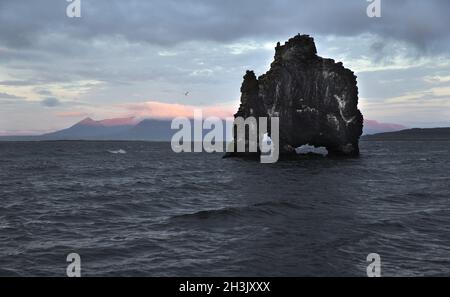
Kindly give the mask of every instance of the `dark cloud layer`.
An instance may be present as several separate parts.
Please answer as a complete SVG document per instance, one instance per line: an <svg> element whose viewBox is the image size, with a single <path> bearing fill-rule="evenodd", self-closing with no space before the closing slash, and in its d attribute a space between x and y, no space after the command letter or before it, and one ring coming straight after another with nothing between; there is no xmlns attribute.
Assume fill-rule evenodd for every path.
<svg viewBox="0 0 450 297"><path fill-rule="evenodd" d="M283 41L297 33L306 33L315 36L320 55L338 60L357 73L362 109L369 118L415 126L411 121L448 123L450 71L449 57L450 39L450 19L447 14L450 10L450 0L382 0L382 19L366 17L368 2L363 0L82 0L82 19L66 17L67 0L0 0L0 130L11 130L35 128L46 130L61 128L73 123L56 116L57 112L100 114L109 116L109 112L115 112L116 104L154 101L205 106L236 101L240 98L239 87L246 69L253 69L259 74L266 72L272 60L276 41ZM190 96L182 95L190 90Z"/></svg>
<svg viewBox="0 0 450 297"><path fill-rule="evenodd" d="M8 93L0 92L0 99L9 99L7 100L12 99L25 99L22 97L13 95Z"/></svg>
<svg viewBox="0 0 450 297"><path fill-rule="evenodd" d="M20 80L10 80L6 81L0 81L0 86L24 86L33 85L34 83L35 82Z"/></svg>
<svg viewBox="0 0 450 297"><path fill-rule="evenodd" d="M46 107L55 107L60 105L61 103L59 99L52 97L48 97L50 98L46 98L41 101L41 104Z"/></svg>
<svg viewBox="0 0 450 297"><path fill-rule="evenodd" d="M73 39L91 39L99 37L121 36L132 42L144 42L160 45L172 45L186 41L210 40L220 42L228 42L242 38L253 37L268 38L300 32L327 35L352 36L364 33L372 33L380 36L409 42L425 52L435 52L443 50L449 39L450 19L447 15L450 10L450 1L446 0L382 0L382 19L372 19L367 17L366 10L368 3L364 0L249 0L238 1L228 0L129 0L82 0L82 19L70 19L66 17L65 10L68 3L63 0L44 0L36 1L14 0L0 0L0 40L10 48L31 47L38 39L51 34L61 34L69 36Z"/></svg>

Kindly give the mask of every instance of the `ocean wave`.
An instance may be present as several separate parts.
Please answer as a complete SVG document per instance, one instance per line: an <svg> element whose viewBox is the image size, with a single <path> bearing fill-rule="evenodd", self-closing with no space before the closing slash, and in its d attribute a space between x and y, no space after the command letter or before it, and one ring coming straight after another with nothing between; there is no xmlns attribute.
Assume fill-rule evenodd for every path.
<svg viewBox="0 0 450 297"><path fill-rule="evenodd" d="M215 209L203 210L190 213L172 216L171 220L172 219L176 220L185 219L203 220L212 219L234 218L238 217L252 215L274 215L278 213L281 208L297 209L301 207L290 202L280 201L270 201L258 203L251 205L219 208Z"/></svg>
<svg viewBox="0 0 450 297"><path fill-rule="evenodd" d="M281 161L275 165L265 166L253 161L233 160L224 162L219 155L199 154L174 154L166 144L115 142L66 142L58 143L6 144L0 148L1 160L9 160L0 164L0 192L2 200L0 208L0 275L65 276L65 254L78 251L86 265L82 268L86 276L103 275L212 276L216 275L315 276L347 274L353 276L365 275L365 263L367 252L378 252L384 260L384 276L415 275L449 274L450 211L449 154L435 155L436 151L444 151L449 143L439 142L418 146L387 142L378 143L366 142L361 144L361 157L353 159L306 159L298 161ZM127 155L109 153L120 149L128 151Z"/></svg>
<svg viewBox="0 0 450 297"><path fill-rule="evenodd" d="M117 150L108 150L109 153L114 154L127 154L127 151L123 150L124 149L121 149Z"/></svg>

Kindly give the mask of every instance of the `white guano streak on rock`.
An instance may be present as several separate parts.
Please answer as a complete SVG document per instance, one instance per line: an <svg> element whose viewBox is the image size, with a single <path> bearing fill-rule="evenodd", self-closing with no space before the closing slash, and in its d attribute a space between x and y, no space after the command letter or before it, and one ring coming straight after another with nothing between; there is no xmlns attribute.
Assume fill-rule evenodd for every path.
<svg viewBox="0 0 450 297"><path fill-rule="evenodd" d="M350 118L346 118L344 114L344 109L345 111L346 104L345 100L338 96L339 95L334 95L334 98L337 100L340 112L340 114L343 120L345 121L346 125L350 124L355 118L355 116Z"/></svg>
<svg viewBox="0 0 450 297"><path fill-rule="evenodd" d="M279 115L279 113L275 111L279 100L280 94L280 83L278 82L276 86L275 99L275 100L271 109L272 110L268 110L268 113L270 117L278 117Z"/></svg>

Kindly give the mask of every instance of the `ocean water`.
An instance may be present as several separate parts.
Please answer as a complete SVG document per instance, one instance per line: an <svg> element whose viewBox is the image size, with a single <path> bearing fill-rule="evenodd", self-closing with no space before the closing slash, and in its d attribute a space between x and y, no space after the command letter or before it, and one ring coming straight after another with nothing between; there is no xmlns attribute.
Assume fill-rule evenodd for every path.
<svg viewBox="0 0 450 297"><path fill-rule="evenodd" d="M222 159L222 154L174 154L168 143L122 142L78 142L0 143L0 276L66 276L66 255L74 252L81 255L81 276L365 276L368 253L378 253L381 258L382 276L421 276L450 275L450 142L401 142L361 142L362 157L354 159L305 158L293 161L282 161L271 165L237 159Z"/></svg>

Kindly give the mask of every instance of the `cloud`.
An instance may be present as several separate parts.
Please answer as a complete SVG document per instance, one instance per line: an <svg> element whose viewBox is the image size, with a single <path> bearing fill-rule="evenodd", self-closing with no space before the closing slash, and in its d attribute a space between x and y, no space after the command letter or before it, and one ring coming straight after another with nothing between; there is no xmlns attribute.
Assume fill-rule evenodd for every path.
<svg viewBox="0 0 450 297"><path fill-rule="evenodd" d="M86 117L90 114L89 113L81 111L66 111L64 112L57 112L55 115L59 117L66 117L70 118L73 117L77 118L82 117Z"/></svg>
<svg viewBox="0 0 450 297"><path fill-rule="evenodd" d="M36 87L35 91L37 94L45 96L52 96L53 94L50 90L37 88Z"/></svg>
<svg viewBox="0 0 450 297"><path fill-rule="evenodd" d="M147 102L122 105L120 106L138 118L172 119L178 117L182 117L193 118L195 110L198 110L202 112L203 117L218 117L224 119L229 117L233 117L237 107L229 106L206 106L202 107L198 106L179 104L171 104L153 101L149 101Z"/></svg>
<svg viewBox="0 0 450 297"><path fill-rule="evenodd" d="M357 72L364 113L375 119L406 123L415 126L409 114L413 109L422 114L421 123L427 119L448 123L448 113L429 106L426 96L406 101L409 107L392 109L388 100L417 92L434 95L432 88L444 88L449 76L450 20L447 15L450 10L450 0L400 0L394 1L382 0L382 19L371 19L366 16L367 0L248 0L244 1L202 0L154 0L150 1L130 0L82 0L82 19L68 19L65 13L68 2L61 0L22 1L12 0L0 0L0 80L1 92L29 99L18 102L14 99L5 99L0 110L0 128L27 125L33 128L38 122L44 129L52 125L63 126L71 121L69 108L108 116L104 110L119 104L136 107L138 113L159 117L190 114L195 106L219 106L225 102L237 102L240 96L239 89L245 70L252 69L260 75L267 70L273 57L273 48L277 41L283 41L297 33L307 33L315 37L319 54L343 62L345 66ZM48 107L56 107L62 103L67 110L67 117L54 114L60 109L36 108L41 104ZM142 103L142 98L153 98L163 105ZM210 113L223 114L221 109ZM445 98L430 98L436 102Z"/></svg>
<svg viewBox="0 0 450 297"><path fill-rule="evenodd" d="M128 1L116 0L82 0L82 19L68 19L65 14L67 3L63 1L45 0L28 2L8 0L3 0L0 4L0 39L13 48L28 47L37 43L44 35L67 35L71 40L84 39L92 40L107 36L121 36L131 42L145 42L150 44L167 46L190 41L212 41L227 43L241 39L254 38L273 39L277 37L302 32L325 35L354 36L365 33L375 34L388 38L404 40L423 50L443 50L442 45L449 41L450 19L446 16L450 9L450 3L446 0L431 0L418 2L414 0L390 1L383 1L381 19L368 18L366 14L367 2L363 0L339 0L335 1L323 0L249 0L240 2L217 0L160 0L146 1L132 0Z"/></svg>
<svg viewBox="0 0 450 297"><path fill-rule="evenodd" d="M36 83L31 81L15 80L8 80L6 81L0 81L0 85L3 86L27 86L36 84Z"/></svg>
<svg viewBox="0 0 450 297"><path fill-rule="evenodd" d="M396 124L390 123L383 123L373 120L365 119L364 122L364 134L373 134L386 132L390 132L402 130L407 129L407 127L403 125Z"/></svg>
<svg viewBox="0 0 450 297"><path fill-rule="evenodd" d="M0 99L20 99L20 100L24 99L24 98L20 96L16 96L11 94L0 92Z"/></svg>
<svg viewBox="0 0 450 297"><path fill-rule="evenodd" d="M55 107L61 105L61 103L59 99L52 97L48 97L50 98L46 98L40 101L43 106L48 107Z"/></svg>

